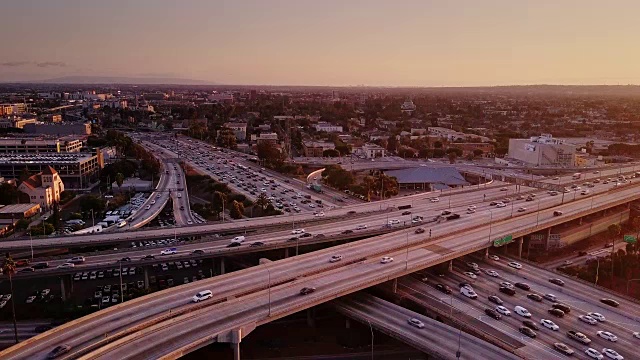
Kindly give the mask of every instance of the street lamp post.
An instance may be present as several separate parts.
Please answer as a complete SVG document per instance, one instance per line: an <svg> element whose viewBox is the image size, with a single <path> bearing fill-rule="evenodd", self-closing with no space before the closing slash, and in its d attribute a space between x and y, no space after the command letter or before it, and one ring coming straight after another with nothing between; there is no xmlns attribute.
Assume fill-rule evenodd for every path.
<svg viewBox="0 0 640 360"><path fill-rule="evenodd" d="M373 360L374 354L374 333L372 327L372 326L369 320L367 318L367 321L369 325L371 333L371 359Z"/></svg>
<svg viewBox="0 0 640 360"><path fill-rule="evenodd" d="M489 210L490 214L490 223L489 221L490 226L489 231L489 235L488 239L490 243L491 241L492 225L492 212L493 211Z"/></svg>
<svg viewBox="0 0 640 360"><path fill-rule="evenodd" d="M539 224L539 220L540 208L540 198L538 198L537 215L536 228Z"/></svg>

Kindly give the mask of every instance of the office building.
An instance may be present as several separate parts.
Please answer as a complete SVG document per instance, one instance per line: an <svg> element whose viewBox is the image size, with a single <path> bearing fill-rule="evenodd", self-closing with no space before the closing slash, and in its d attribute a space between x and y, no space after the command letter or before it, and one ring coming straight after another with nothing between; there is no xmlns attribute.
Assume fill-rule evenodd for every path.
<svg viewBox="0 0 640 360"><path fill-rule="evenodd" d="M0 128L23 128L28 125L35 124L37 122L35 117L24 117L12 115L6 117L0 118Z"/></svg>
<svg viewBox="0 0 640 360"><path fill-rule="evenodd" d="M549 166L568 167L575 166L576 162L576 149L574 145L567 144L563 141L559 139L555 139L549 134L543 134L540 136L535 136L528 139L510 139L509 143L508 158L520 161L526 164L536 166Z"/></svg>
<svg viewBox="0 0 640 360"><path fill-rule="evenodd" d="M325 150L335 149L335 145L333 142L319 141L303 141L303 151L305 157L322 157Z"/></svg>
<svg viewBox="0 0 640 360"><path fill-rule="evenodd" d="M34 122L24 125L25 133L36 134L60 136L71 135L91 135L91 123L38 123Z"/></svg>
<svg viewBox="0 0 640 360"><path fill-rule="evenodd" d="M321 132L330 132L328 133L335 132L342 132L343 130L342 126L330 124L331 123L321 122L315 125L315 127L316 131Z"/></svg>
<svg viewBox="0 0 640 360"><path fill-rule="evenodd" d="M0 138L0 153L49 153L72 152L79 152L82 147L82 141L75 139L66 140L56 139L28 138Z"/></svg>
<svg viewBox="0 0 640 360"><path fill-rule="evenodd" d="M224 126L232 130L234 133L238 141L244 141L246 138L247 123L231 122L230 123L226 123Z"/></svg>
<svg viewBox="0 0 640 360"><path fill-rule="evenodd" d="M46 168L50 166L55 169L67 189L88 189L98 178L100 169L104 166L104 162L102 152L98 149L97 154L87 153L58 153L36 154L0 154L0 175L8 179L18 179L25 169L34 174L45 172Z"/></svg>

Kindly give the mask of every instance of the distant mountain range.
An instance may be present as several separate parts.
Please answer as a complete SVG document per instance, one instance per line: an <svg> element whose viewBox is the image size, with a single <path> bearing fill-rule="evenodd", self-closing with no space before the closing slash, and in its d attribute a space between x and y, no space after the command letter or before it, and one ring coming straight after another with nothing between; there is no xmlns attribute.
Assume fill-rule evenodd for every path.
<svg viewBox="0 0 640 360"><path fill-rule="evenodd" d="M51 79L41 80L22 81L22 83L59 84L125 84L134 85L138 84L143 85L156 85L160 84L175 85L216 85L215 82L180 78L160 77L128 77L106 76L65 76Z"/></svg>

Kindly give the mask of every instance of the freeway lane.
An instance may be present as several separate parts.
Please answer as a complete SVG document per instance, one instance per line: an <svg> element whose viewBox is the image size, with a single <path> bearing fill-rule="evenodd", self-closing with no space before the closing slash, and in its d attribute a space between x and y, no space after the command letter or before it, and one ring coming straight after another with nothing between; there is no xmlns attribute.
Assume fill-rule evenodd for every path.
<svg viewBox="0 0 640 360"><path fill-rule="evenodd" d="M459 344L458 339L459 331L454 328L381 299L361 292L355 296L351 296L337 300L333 304L339 311L364 323L369 323L383 332L429 354L434 354L437 358L450 359L455 359ZM518 359L519 357L466 333L462 332L460 338L461 359ZM417 318L425 324L425 329L418 329L406 323L409 318Z"/></svg>
<svg viewBox="0 0 640 360"><path fill-rule="evenodd" d="M432 241L439 246L424 245L425 237L404 231L380 236L271 263L206 280L181 286L124 303L78 320L80 327L73 323L62 327L62 331L46 333L34 339L28 348L17 348L10 358L39 358L57 344L70 341L77 347L85 346L104 336L104 332L111 333L146 319L166 313L169 309L179 309L190 305L185 305L186 299L199 290L210 288L215 293L214 298L231 296L235 294L255 292L270 282L279 283L293 278L297 288L293 290L294 295L304 281L319 280L313 286L323 286L330 294L348 293L394 277L430 266L467 252L477 250L486 244L490 230L484 217L476 217L467 222L454 222L446 229L441 231L451 235ZM536 214L526 214L494 225L497 234L529 228ZM591 200L583 199L562 206L566 214L583 209ZM378 263L380 254L389 254L395 247L403 250L390 253L396 257L396 262L382 266ZM610 198L625 198L636 192L631 188L609 194ZM294 308L299 299L296 294L296 303L284 301L282 308L288 311L297 311L305 307ZM331 265L327 259L337 252L343 256L343 262ZM454 235L454 231L478 225L482 227L466 231L464 235ZM349 283L336 292L341 273ZM366 263L349 265L349 261L372 256ZM413 248L409 253L402 248L408 243ZM366 270L370 268L372 279L365 278ZM541 224L554 219L541 216ZM406 255L411 258L405 265ZM230 310L225 314L238 313ZM307 306L315 304L312 300ZM194 329L199 327L191 323ZM6 352L0 355L10 355ZM321 298L315 302L325 300Z"/></svg>

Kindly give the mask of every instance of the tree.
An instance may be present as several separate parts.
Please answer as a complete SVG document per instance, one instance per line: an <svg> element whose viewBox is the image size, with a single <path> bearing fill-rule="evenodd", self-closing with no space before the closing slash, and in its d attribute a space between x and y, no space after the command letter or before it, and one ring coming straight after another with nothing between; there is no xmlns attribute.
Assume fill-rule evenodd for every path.
<svg viewBox="0 0 640 360"><path fill-rule="evenodd" d="M7 182L0 184L0 204L4 205L8 205L16 203L19 197L19 192L16 186L10 183Z"/></svg>
<svg viewBox="0 0 640 360"><path fill-rule="evenodd" d="M12 278L16 271L16 265L14 261L8 253L7 253L2 267L4 274L8 276L10 281L10 286L12 313L12 317L14 328L15 343L17 344L18 340L17 323L15 313L15 298L13 290L13 285Z"/></svg>
<svg viewBox="0 0 640 360"><path fill-rule="evenodd" d="M240 202L234 200L231 204L230 211L230 215L232 219L240 219L243 217L244 213L244 205Z"/></svg>
<svg viewBox="0 0 640 360"><path fill-rule="evenodd" d="M342 190L346 189L356 181L352 173L344 169L338 165L330 165L325 167L325 169L321 175L326 183L331 186L338 189Z"/></svg>
<svg viewBox="0 0 640 360"><path fill-rule="evenodd" d="M435 141L433 145L435 149L442 149L443 145L444 144L440 141Z"/></svg>
<svg viewBox="0 0 640 360"><path fill-rule="evenodd" d="M483 154L484 153L483 150L479 149L474 149L473 151L473 155L476 157L481 157Z"/></svg>
<svg viewBox="0 0 640 360"><path fill-rule="evenodd" d="M284 162L284 154L279 151L274 144L267 142L263 142L257 145L257 152L258 158L264 162L265 166L272 168L277 170L281 168Z"/></svg>
<svg viewBox="0 0 640 360"><path fill-rule="evenodd" d="M323 157L338 157L340 156L340 152L338 150L334 149L328 149L323 151Z"/></svg>
<svg viewBox="0 0 640 360"><path fill-rule="evenodd" d="M457 154L454 152L449 152L448 155L448 157L450 164L454 164L457 158Z"/></svg>
<svg viewBox="0 0 640 360"><path fill-rule="evenodd" d="M258 206L264 211L265 209L269 204L270 203L265 193L263 192L261 192L257 197L255 202L254 205L257 206Z"/></svg>
<svg viewBox="0 0 640 360"><path fill-rule="evenodd" d="M120 189L124 181L124 177L125 178L123 174L119 172L119 173L116 174L115 179L117 185L119 189Z"/></svg>
<svg viewBox="0 0 640 360"><path fill-rule="evenodd" d="M31 222L27 219L24 218L17 221L15 227L16 230L23 230L27 229L27 228L30 223Z"/></svg>
<svg viewBox="0 0 640 360"><path fill-rule="evenodd" d="M220 130L218 134L217 141L218 146L230 149L236 149L237 145L235 133L229 128L225 127Z"/></svg>
<svg viewBox="0 0 640 360"><path fill-rule="evenodd" d="M219 218L225 207L227 201L227 197L226 194L222 193L223 192L215 191L213 195L212 207L214 212L217 216Z"/></svg>

